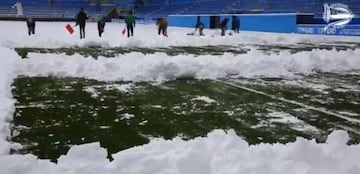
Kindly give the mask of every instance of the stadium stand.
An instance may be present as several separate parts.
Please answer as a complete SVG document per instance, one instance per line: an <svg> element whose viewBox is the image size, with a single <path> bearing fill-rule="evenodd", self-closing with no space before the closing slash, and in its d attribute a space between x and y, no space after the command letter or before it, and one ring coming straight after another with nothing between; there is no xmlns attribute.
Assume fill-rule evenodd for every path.
<svg viewBox="0 0 360 174"><path fill-rule="evenodd" d="M14 7L13 8L14 4L13 2L1 2L0 5L0 16L15 16L17 15L17 11Z"/></svg>
<svg viewBox="0 0 360 174"><path fill-rule="evenodd" d="M47 18L74 18L80 8L84 8L89 16L94 18L106 16L115 6L115 4L111 4L99 5L92 3L88 1L70 0L57 0L53 3L49 3L49 1L43 0L24 0L20 1L12 0L2 0L0 3L0 16L17 16L17 10L11 7L17 2L21 2L23 7L24 13L24 17Z"/></svg>
<svg viewBox="0 0 360 174"><path fill-rule="evenodd" d="M96 5L94 1L84 0L54 0L53 3L49 3L49 0L0 0L0 16L16 16L17 12L12 6L17 2L21 2L23 4L24 16L40 17L73 18L80 8L83 6L89 15L94 17L107 15L114 7L121 9L134 10L136 16L140 18L152 19L176 14L217 14L250 13L313 13L317 17L321 17L324 3L343 3L349 5L356 15L360 13L360 5L359 0L292 0L291 2L287 0L103 0L104 3L100 5Z"/></svg>
<svg viewBox="0 0 360 174"><path fill-rule="evenodd" d="M142 6L136 10L136 15L140 17L144 17L146 18L153 17L153 18L170 15L183 14L217 14L250 13L313 13L317 17L321 17L323 10L323 3L341 3L346 4L352 9L355 14L360 14L360 5L359 0L293 0L290 2L287 0L172 0L167 4L165 0L161 1L157 0L154 1L148 1Z"/></svg>

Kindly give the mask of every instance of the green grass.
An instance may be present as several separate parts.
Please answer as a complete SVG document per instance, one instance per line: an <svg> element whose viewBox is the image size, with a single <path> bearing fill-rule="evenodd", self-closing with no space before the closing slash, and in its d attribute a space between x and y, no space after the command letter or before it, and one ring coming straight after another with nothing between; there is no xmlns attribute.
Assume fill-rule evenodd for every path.
<svg viewBox="0 0 360 174"><path fill-rule="evenodd" d="M58 54L63 53L67 55L71 55L78 54L88 57L98 58L99 56L108 57L115 57L118 55L134 52L139 52L145 54L152 54L156 52L161 52L171 56L188 54L197 55L223 55L226 51L226 53L239 54L245 54L250 51L250 47L262 51L267 54L271 54L273 53L278 54L282 51L288 51L292 54L305 51L311 51L315 49L328 50L352 50L360 48L360 43L335 43L338 45L330 44L318 44L316 45L308 43L300 43L292 45L266 45L253 44L247 45L241 44L233 46L229 46L223 45L194 47L188 46L174 46L167 48L155 48L133 47L113 47L109 48L92 46L94 47L81 47L59 48L15 48L15 51L23 58L27 58L28 53L53 53Z"/></svg>
<svg viewBox="0 0 360 174"><path fill-rule="evenodd" d="M305 84L295 85L288 84L289 80L279 78L275 79L224 79L224 81L270 94L275 97L272 98L226 84L221 81L186 79L179 79L160 84L142 83L130 83L131 90L127 93L117 90L118 86L128 84L128 82L103 82L92 80L76 78L32 77L18 77L13 84L13 95L17 101L14 119L12 123L12 133L11 141L21 143L24 147L15 153L31 153L41 158L55 161L60 155L65 154L72 145L82 144L99 141L102 147L107 148L110 160L111 154L134 146L146 144L153 138L160 138L171 139L178 136L187 139L203 136L215 129L234 129L238 135L242 137L251 144L280 142L285 143L293 141L299 136L324 142L329 133L337 129L344 129L349 131L352 143L360 143L360 125L319 111L306 109L277 99L282 98L302 103L309 106L340 114L349 113L354 114L345 116L359 120L360 108L360 75L347 75L318 73L310 76L305 76L299 81ZM23 58L27 58L29 53L79 54L87 57L96 58L100 56L111 57L132 52L140 52L146 54L161 52L171 55L221 55L225 53L246 54L252 48L262 51L266 54L275 54L285 51L294 53L316 49L334 50L346 50L360 48L360 44L352 43L316 44L299 43L292 45L247 45L225 46L185 47L155 48L123 47L112 48L92 47L82 48L78 47L68 48L16 48L17 53ZM286 118L298 119L298 122L275 122L277 112ZM195 99L200 96L207 96L217 102L209 103ZM84 90L90 88L97 90L97 97L93 97L90 93ZM310 85L326 85L327 89L318 89ZM133 116L125 120L125 114Z"/></svg>
<svg viewBox="0 0 360 174"><path fill-rule="evenodd" d="M280 142L284 143L294 141L297 136L316 139L323 142L331 130L347 127L360 131L360 126L350 122L318 112L304 109L298 106L276 100L227 85L223 83L205 80L200 81L188 79L172 81L159 85L154 85L147 83L134 83L130 93L124 93L111 86L124 84L124 82L107 83L91 80L72 78L66 78L60 79L47 77L29 78L24 77L15 79L13 93L17 101L13 129L21 133L17 136L12 137L12 141L21 143L26 146L18 153L32 153L42 158L56 160L60 155L65 153L72 145L100 141L101 146L108 150L109 155L124 149L148 143L151 138L158 137L169 139L179 136L186 139L202 136L215 129L234 129L238 134L252 144L263 142L271 143ZM276 96L298 101L312 106L323 107L329 110L345 110L360 113L359 107L348 104L344 98L359 102L359 92L342 94L335 92L324 94L304 88L284 86L280 85L282 79L268 79L256 80L242 79L234 83L276 95ZM318 129L317 131L306 130L302 131L297 130L301 125L272 122L269 113L280 112L290 114ZM318 103L310 100L317 97L328 98L334 98L335 102L324 104ZM214 103L207 103L203 101L193 100L199 96L206 96L217 101ZM90 93L83 90L91 86L97 91L98 97L94 98ZM360 141L360 136L354 132L350 132L353 144ZM125 113L135 115L128 119L123 119ZM320 77L309 77L308 79L317 79ZM24 130L23 125L29 128ZM349 79L360 78L356 76ZM321 78L328 76L324 74Z"/></svg>
<svg viewBox="0 0 360 174"><path fill-rule="evenodd" d="M94 47L83 47L61 48L15 48L15 51L23 58L27 58L28 53L53 53L58 54L63 53L67 55L71 55L78 54L88 57L98 58L99 56L108 57L115 57L118 55L125 54L133 52L139 52L145 54L152 54L156 52L160 52L165 53L170 56L189 54L198 55L223 55L224 52L229 52L235 54L245 54L250 49L240 47L218 46L191 47L187 47L182 47L158 48L127 47L116 47L112 48Z"/></svg>

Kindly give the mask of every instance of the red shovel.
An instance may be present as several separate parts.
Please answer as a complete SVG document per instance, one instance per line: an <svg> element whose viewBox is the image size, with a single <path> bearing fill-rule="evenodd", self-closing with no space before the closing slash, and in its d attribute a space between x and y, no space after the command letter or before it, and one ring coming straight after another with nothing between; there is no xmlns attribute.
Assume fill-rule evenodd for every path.
<svg viewBox="0 0 360 174"><path fill-rule="evenodd" d="M68 23L65 27L67 31L71 34L75 33L74 32L73 26L72 26L69 24Z"/></svg>
<svg viewBox="0 0 360 174"><path fill-rule="evenodd" d="M122 31L122 35L123 33L124 37L127 33L127 29L125 27Z"/></svg>

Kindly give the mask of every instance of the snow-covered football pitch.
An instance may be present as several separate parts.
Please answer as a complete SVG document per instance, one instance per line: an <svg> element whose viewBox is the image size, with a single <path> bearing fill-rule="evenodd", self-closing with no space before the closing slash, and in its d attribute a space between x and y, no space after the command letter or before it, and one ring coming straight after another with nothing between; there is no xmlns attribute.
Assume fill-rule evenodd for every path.
<svg viewBox="0 0 360 174"><path fill-rule="evenodd" d="M252 173L256 174L307 173L326 174L337 173L356 174L360 173L360 58L360 38L247 32L222 37L217 30L204 30L205 36L188 36L194 29L168 27L168 37L158 36L155 24L138 24L135 29L135 36L129 39L121 34L125 24L117 23L107 23L103 38L98 37L95 23L87 23L86 39L80 40L77 32L71 35L65 30L65 22L37 22L35 36L28 36L25 23L0 21L0 104L0 173L62 173L111 173L221 174Z"/></svg>

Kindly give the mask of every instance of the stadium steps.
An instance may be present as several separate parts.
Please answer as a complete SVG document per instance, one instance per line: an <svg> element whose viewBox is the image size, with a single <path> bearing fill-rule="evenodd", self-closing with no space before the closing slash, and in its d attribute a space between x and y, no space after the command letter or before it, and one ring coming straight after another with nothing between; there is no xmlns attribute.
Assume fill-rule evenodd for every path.
<svg viewBox="0 0 360 174"><path fill-rule="evenodd" d="M17 14L17 12L16 8L13 8L14 3L0 3L0 16L6 17L11 16L16 16Z"/></svg>
<svg viewBox="0 0 360 174"><path fill-rule="evenodd" d="M152 19L157 17L154 17L154 14L159 12L160 11L166 7L164 6L162 6L157 9L153 11L152 11L146 15L145 14L145 19Z"/></svg>
<svg viewBox="0 0 360 174"><path fill-rule="evenodd" d="M178 13L178 15L183 14L187 14L188 11L192 10L195 6L199 4L201 2L197 2L189 4L189 6Z"/></svg>

